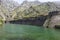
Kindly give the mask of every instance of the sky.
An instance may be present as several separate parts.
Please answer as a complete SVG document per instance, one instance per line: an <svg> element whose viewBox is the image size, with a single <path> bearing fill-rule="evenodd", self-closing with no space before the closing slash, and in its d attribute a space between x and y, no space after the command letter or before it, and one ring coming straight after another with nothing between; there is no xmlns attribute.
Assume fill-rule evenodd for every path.
<svg viewBox="0 0 60 40"><path fill-rule="evenodd" d="M49 2L60 1L60 0L38 0L41 2ZM13 0L21 4L24 0ZM30 1L35 1L33 0L27 0Z"/></svg>

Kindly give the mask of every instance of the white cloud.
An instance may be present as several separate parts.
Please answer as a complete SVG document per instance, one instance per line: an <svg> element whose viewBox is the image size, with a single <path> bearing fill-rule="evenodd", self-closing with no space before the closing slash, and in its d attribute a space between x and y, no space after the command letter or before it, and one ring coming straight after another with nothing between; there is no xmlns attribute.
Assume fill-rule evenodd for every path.
<svg viewBox="0 0 60 40"><path fill-rule="evenodd" d="M60 0L40 0L38 1L44 2L48 2L48 1L52 2L56 1L60 1Z"/></svg>
<svg viewBox="0 0 60 40"><path fill-rule="evenodd" d="M19 3L21 3L25 0L13 0Z"/></svg>
<svg viewBox="0 0 60 40"><path fill-rule="evenodd" d="M56 1L60 1L60 0L38 0L41 2L46 2L50 1L51 2ZM19 3L21 3L25 0L13 0L16 1ZM33 0L27 0L30 1L35 1Z"/></svg>

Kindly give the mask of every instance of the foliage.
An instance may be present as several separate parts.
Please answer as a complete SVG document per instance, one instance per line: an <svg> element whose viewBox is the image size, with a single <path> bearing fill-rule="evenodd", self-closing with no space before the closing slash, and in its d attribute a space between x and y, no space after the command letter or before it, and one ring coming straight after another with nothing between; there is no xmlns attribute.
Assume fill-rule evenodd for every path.
<svg viewBox="0 0 60 40"><path fill-rule="evenodd" d="M3 21L0 17L0 26L3 26Z"/></svg>

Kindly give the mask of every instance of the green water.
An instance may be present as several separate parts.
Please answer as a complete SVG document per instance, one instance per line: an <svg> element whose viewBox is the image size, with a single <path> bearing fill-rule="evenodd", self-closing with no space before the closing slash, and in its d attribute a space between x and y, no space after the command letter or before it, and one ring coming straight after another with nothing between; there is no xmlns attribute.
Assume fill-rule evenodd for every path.
<svg viewBox="0 0 60 40"><path fill-rule="evenodd" d="M25 25L21 25L13 24L6 24L2 27L0 27L0 40L60 40L60 30L57 30L49 29L38 26Z"/></svg>

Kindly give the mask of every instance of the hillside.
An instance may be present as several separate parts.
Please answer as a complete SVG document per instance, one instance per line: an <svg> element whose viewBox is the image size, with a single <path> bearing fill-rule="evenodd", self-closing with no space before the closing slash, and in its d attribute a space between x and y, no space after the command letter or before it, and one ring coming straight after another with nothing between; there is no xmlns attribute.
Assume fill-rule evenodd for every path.
<svg viewBox="0 0 60 40"><path fill-rule="evenodd" d="M5 20L10 17L12 10L13 10L18 6L20 5L16 2L12 0L0 0L0 18L3 18Z"/></svg>
<svg viewBox="0 0 60 40"><path fill-rule="evenodd" d="M7 11L12 11L13 10L18 6L20 5L16 2L12 0L1 0L1 5L2 5L7 9L9 10Z"/></svg>
<svg viewBox="0 0 60 40"><path fill-rule="evenodd" d="M8 11L6 8L1 5L0 6L0 19L6 20L7 15Z"/></svg>
<svg viewBox="0 0 60 40"><path fill-rule="evenodd" d="M44 16L48 15L49 12L52 11L56 10L56 7L54 3L49 2L47 3L42 3L39 5L30 5L32 6L25 5L27 6L26 8L24 4L24 8L23 6L21 6L18 7L11 13L16 15L12 16L13 19L14 17L17 18L21 19L22 18L32 17L36 17L42 15L46 15ZM28 4L28 3L27 2L27 4Z"/></svg>
<svg viewBox="0 0 60 40"><path fill-rule="evenodd" d="M60 9L58 8L60 8L58 4L59 3L51 2L46 2L42 3L38 1L32 1L34 2L30 1L32 2L26 1L25 1L20 5L17 3L11 0L7 1L9 0L5 0L3 1L1 0L1 2L2 6L6 9L3 10L7 9L8 12L4 13L6 14L2 13L6 16L8 17L6 18L7 20L14 19L12 20L18 19L16 20L20 19L32 17L37 17L43 15L44 16L46 16L50 13L48 12L55 11L59 11ZM5 4L4 5L4 3L5 3ZM7 6L6 7L6 5L7 5ZM58 6L57 7L57 5L58 5Z"/></svg>

